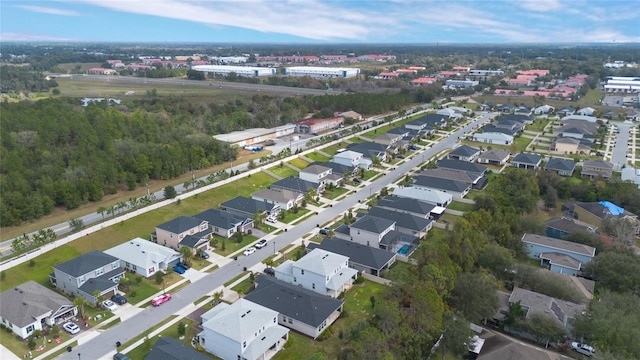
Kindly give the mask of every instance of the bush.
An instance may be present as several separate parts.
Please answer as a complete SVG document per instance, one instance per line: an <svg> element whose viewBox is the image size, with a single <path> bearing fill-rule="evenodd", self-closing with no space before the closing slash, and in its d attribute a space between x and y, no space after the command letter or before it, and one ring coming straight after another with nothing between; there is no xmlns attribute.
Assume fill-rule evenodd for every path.
<svg viewBox="0 0 640 360"><path fill-rule="evenodd" d="M28 348L31 350L35 350L36 346L36 344L33 338L30 338L29 342L28 343Z"/></svg>
<svg viewBox="0 0 640 360"><path fill-rule="evenodd" d="M358 275L354 282L356 284L360 284L364 283L365 280L364 277L359 274Z"/></svg>
<svg viewBox="0 0 640 360"><path fill-rule="evenodd" d="M141 276L137 276L135 279L135 283L138 285L141 284L142 280L142 277Z"/></svg>
<svg viewBox="0 0 640 360"><path fill-rule="evenodd" d="M129 297L136 297L137 293L135 290L131 290L133 291L130 291L129 295L131 296Z"/></svg>
<svg viewBox="0 0 640 360"><path fill-rule="evenodd" d="M332 335L332 328L330 327L324 330L317 339L319 341L323 341L329 339Z"/></svg>
<svg viewBox="0 0 640 360"><path fill-rule="evenodd" d="M163 275L159 270L155 275L155 281L158 285L162 283L163 281Z"/></svg>
<svg viewBox="0 0 640 360"><path fill-rule="evenodd" d="M35 267L36 263L34 259L31 259L28 264L29 267Z"/></svg>

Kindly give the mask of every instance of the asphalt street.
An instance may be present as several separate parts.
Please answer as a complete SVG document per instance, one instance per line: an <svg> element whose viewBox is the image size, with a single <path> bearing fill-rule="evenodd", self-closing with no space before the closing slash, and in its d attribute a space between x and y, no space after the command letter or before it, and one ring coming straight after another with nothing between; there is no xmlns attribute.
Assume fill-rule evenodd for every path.
<svg viewBox="0 0 640 360"><path fill-rule="evenodd" d="M159 307L150 307L136 315L104 331L100 335L77 347L70 353L63 354L59 359L75 360L80 352L85 359L98 359L107 355L115 350L115 345L117 341L124 343L137 335L154 326L194 301L210 293L241 273L244 267L249 268L271 255L274 245L270 245L249 256L242 256L203 278L187 286L173 295L172 300ZM313 230L317 224L323 224L362 201L389 184L399 177L407 173L426 159L435 155L444 149L454 147L458 138L475 127L488 121L494 114L484 114L480 118L458 130L432 147L409 160L368 186L349 196L344 200L296 225L289 228L270 242L276 243L275 248L279 250Z"/></svg>
<svg viewBox="0 0 640 360"><path fill-rule="evenodd" d="M614 147L612 152L611 161L614 165L614 170L619 171L623 165L627 163L627 152L629 149L629 133L631 128L635 126L635 124L626 122L622 123L619 122L615 124L619 132L615 137L615 142Z"/></svg>

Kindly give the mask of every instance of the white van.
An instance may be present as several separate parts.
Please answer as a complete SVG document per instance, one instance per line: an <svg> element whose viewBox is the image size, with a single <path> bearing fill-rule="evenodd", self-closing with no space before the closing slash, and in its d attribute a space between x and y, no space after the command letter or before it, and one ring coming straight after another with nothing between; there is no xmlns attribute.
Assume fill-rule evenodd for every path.
<svg viewBox="0 0 640 360"><path fill-rule="evenodd" d="M572 342L571 345L572 350L579 353L589 357L593 356L595 353L595 349L591 346L589 345L576 342Z"/></svg>

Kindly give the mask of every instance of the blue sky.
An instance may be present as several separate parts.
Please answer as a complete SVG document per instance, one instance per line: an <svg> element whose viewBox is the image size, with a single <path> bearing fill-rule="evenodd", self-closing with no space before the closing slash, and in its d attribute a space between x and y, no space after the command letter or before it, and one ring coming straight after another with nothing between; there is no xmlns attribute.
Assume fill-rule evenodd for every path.
<svg viewBox="0 0 640 360"><path fill-rule="evenodd" d="M2 0L0 4L0 41L71 41L94 42L217 42L284 43L517 43L640 42L640 6L637 0L464 0L460 1L408 0L380 0L376 1L354 0L232 0L50 0L46 1Z"/></svg>

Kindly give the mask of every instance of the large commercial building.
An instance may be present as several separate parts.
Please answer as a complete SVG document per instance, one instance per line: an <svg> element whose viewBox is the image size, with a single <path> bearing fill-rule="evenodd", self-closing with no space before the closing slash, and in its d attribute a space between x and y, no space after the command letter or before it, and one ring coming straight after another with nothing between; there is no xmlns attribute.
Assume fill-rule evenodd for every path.
<svg viewBox="0 0 640 360"><path fill-rule="evenodd" d="M268 67L248 67L242 66L220 65L198 65L192 66L192 70L201 71L205 73L205 75L210 74L208 73L226 76L230 74L230 73L234 73L240 76L254 77L276 75L276 69Z"/></svg>
<svg viewBox="0 0 640 360"><path fill-rule="evenodd" d="M478 81L470 80L459 80L451 79L445 81L445 85L449 87L462 88L470 88L479 84L479 82Z"/></svg>
<svg viewBox="0 0 640 360"><path fill-rule="evenodd" d="M297 126L293 124L288 124L272 128L256 128L239 131L235 131L227 134L214 135L213 137L218 140L229 143L240 147L245 145L256 144L271 139L293 134Z"/></svg>
<svg viewBox="0 0 640 360"><path fill-rule="evenodd" d="M284 70L285 75L292 76L308 76L318 78L349 78L354 77L360 74L360 68L348 68L326 67L297 66L295 67L285 67Z"/></svg>
<svg viewBox="0 0 640 360"><path fill-rule="evenodd" d="M609 77L604 87L604 91L608 93L636 93L640 92L640 77Z"/></svg>

